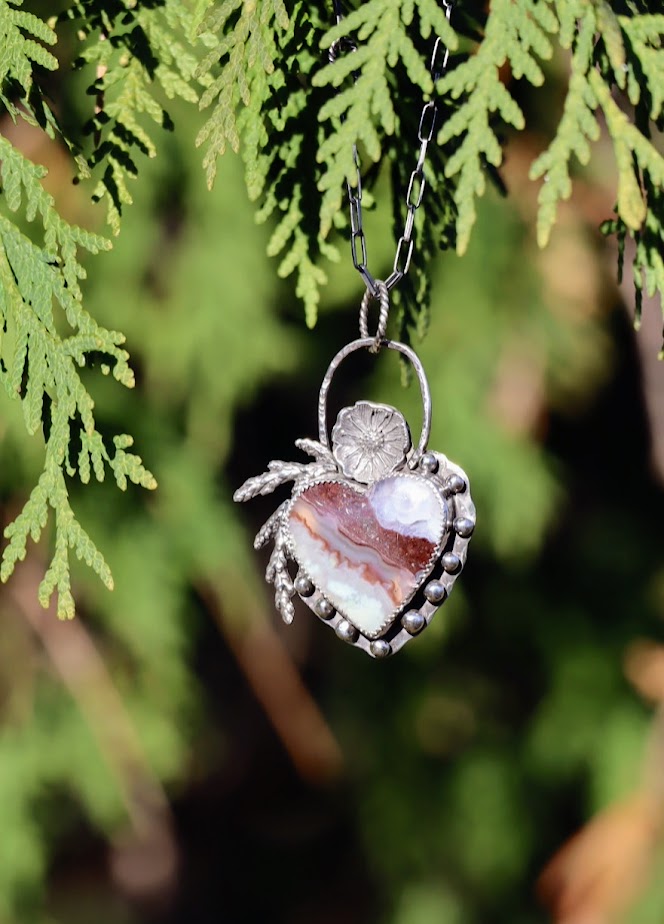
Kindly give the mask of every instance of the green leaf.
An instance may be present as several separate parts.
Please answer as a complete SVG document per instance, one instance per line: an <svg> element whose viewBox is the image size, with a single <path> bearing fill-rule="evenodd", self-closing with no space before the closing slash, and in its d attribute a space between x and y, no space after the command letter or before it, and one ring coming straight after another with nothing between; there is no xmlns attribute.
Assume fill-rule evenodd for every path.
<svg viewBox="0 0 664 924"><path fill-rule="evenodd" d="M113 233L118 235L123 208L133 202L128 183L138 175L137 159L141 156L155 157L157 151L151 127L168 128L172 126L171 119L161 101L162 92L168 99L179 97L193 103L199 99L196 84L204 86L207 81L196 78L198 58L183 38L191 31L194 13L177 0L166 0L158 4L117 4L106 8L93 0L76 0L58 19L75 23L82 46L76 66L91 72L92 80L88 88L89 97L95 101L94 112L85 124L85 132L92 141L92 150L86 154L85 168L98 177L92 198L106 203L108 221Z"/></svg>
<svg viewBox="0 0 664 924"><path fill-rule="evenodd" d="M23 113L16 103L5 94L4 90L8 80L14 80L19 84L26 98L30 96L34 83L33 65L38 64L49 70L56 70L58 66L57 59L45 48L33 39L37 39L52 46L57 40L56 34L45 22L35 15L15 8L22 5L22 0L0 0L0 98L14 120Z"/></svg>
<svg viewBox="0 0 664 924"><path fill-rule="evenodd" d="M579 26L576 46L572 60L570 81L562 117L555 136L548 148L533 163L530 170L530 179L545 178L538 197L539 207L537 222L538 243L542 248L546 245L556 218L558 201L570 198L572 190L572 183L570 175L570 162L573 154L583 166L589 163L591 152L589 142L599 140L600 130L595 113L597 101L588 82L588 71L591 66L595 31L595 21L592 9L588 9Z"/></svg>
<svg viewBox="0 0 664 924"><path fill-rule="evenodd" d="M262 3L225 0L217 8L213 7L203 19L198 32L217 36L217 40L196 70L196 76L207 81L208 85L200 100L200 108L205 109L214 103L212 113L197 137L196 145L207 145L204 161L209 187L214 183L217 159L229 145L235 151L239 150L240 140L237 112L240 105L249 106L251 102L264 100L267 86L266 76L274 71L278 50L278 37L289 27L289 18L283 0L268 0Z"/></svg>
<svg viewBox="0 0 664 924"><path fill-rule="evenodd" d="M57 212L52 196L41 186L45 170L26 159L6 138L0 137L0 156L4 190L10 190L8 206L12 212L22 212L27 223L42 225L43 244L36 244L5 215L0 214L0 319L6 334L0 342L0 378L10 399L21 400L26 428L32 435L43 429L45 445L44 470L21 513L5 530L6 545L0 563L0 581L9 579L17 562L24 559L28 537L38 542L52 509L55 523L55 553L40 589L40 599L45 606L55 592L59 616L73 616L68 557L71 550L94 569L106 586L112 587L110 572L101 554L77 521L69 505L64 473L76 474L68 453L73 432L80 432L81 446L77 462L81 481L90 481L90 459L97 479L102 481L107 464L124 490L128 479L149 488L156 486L153 476L144 468L139 457L125 452L129 437L123 437L111 457L95 424L93 400L82 383L79 368L86 364L88 353L103 354L117 381L130 388L134 382L122 334L99 326L83 307L80 281L86 276L78 254L81 249L97 254L111 245L105 238L65 222ZM56 323L56 311L67 324ZM71 331L66 336L61 333L64 325Z"/></svg>
<svg viewBox="0 0 664 924"><path fill-rule="evenodd" d="M516 79L524 77L538 87L545 79L537 59L551 58L552 48L548 33L555 31L556 22L543 5L532 0L522 0L516 4L508 0L495 0L491 7L483 39L476 52L443 77L438 85L439 95L449 94L460 103L456 111L443 125L438 138L439 144L446 145L453 139L458 139L459 145L447 162L445 173L448 178L456 180L455 200L458 209L457 230L457 252L465 254L476 217L475 198L483 196L486 186L485 172L487 164L497 168L502 162L502 146L497 133L496 120L520 130L525 126L524 116L518 104L502 80L501 69L508 63Z"/></svg>
<svg viewBox="0 0 664 924"><path fill-rule="evenodd" d="M647 174L654 187L661 187L664 183L664 159L649 139L643 135L616 103L607 84L596 71L592 71L589 76L590 85L603 111L613 144L619 176L618 189L618 213L628 227L636 231L643 225L647 213L647 209L641 182L640 173Z"/></svg>

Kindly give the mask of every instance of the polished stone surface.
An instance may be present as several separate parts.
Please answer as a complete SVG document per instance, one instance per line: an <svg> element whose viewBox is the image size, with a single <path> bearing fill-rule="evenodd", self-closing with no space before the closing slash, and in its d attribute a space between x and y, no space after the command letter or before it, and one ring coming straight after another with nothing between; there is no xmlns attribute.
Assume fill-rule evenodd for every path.
<svg viewBox="0 0 664 924"><path fill-rule="evenodd" d="M376 638L388 628L400 608L407 603L426 577L440 551L447 523L447 508L442 496L429 479L407 474L390 476L363 490L342 482L330 481L311 486L294 499L288 515L288 523L294 555L301 566L336 609L367 637Z"/></svg>

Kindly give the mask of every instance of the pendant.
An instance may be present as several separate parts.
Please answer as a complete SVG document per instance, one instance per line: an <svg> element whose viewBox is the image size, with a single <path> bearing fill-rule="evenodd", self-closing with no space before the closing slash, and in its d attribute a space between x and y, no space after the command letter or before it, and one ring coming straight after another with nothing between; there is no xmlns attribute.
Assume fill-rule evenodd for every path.
<svg viewBox="0 0 664 924"><path fill-rule="evenodd" d="M386 311L375 337L363 337L348 344L333 358L321 386L318 411L319 439L298 439L295 445L313 459L310 463L273 461L264 474L248 479L233 495L238 503L273 492L279 485L293 481L292 496L280 505L259 531L253 544L257 550L272 540L274 544L265 579L275 587L275 605L286 623L291 623L295 613L293 598L298 596L341 639L379 660L397 652L403 645L424 630L448 596L466 561L467 547L475 525L475 511L466 474L443 454L428 450L431 421L431 399L428 383L419 358L408 345L383 339ZM341 410L329 438L327 420L327 398L332 379L343 359L358 350L394 349L408 358L416 373L423 402L423 425L418 445L413 447L408 425L400 412L388 405L363 400ZM360 330L366 334L366 312ZM291 561L297 569L294 579L291 573Z"/></svg>

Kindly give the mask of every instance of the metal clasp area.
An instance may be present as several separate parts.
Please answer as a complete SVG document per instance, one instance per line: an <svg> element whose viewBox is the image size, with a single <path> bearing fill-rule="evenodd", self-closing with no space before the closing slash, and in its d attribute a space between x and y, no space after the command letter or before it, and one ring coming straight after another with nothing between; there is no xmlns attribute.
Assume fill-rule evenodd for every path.
<svg viewBox="0 0 664 924"><path fill-rule="evenodd" d="M369 352L377 353L380 349L386 333L390 305L388 287L384 281L376 279L375 284L376 294L369 289L366 290L361 303L359 325L361 339L374 339L374 343ZM379 301L380 307L378 322L375 334L370 334L368 330L368 312L370 303L375 300Z"/></svg>
<svg viewBox="0 0 664 924"><path fill-rule="evenodd" d="M413 367L420 387L423 409L423 422L419 442L409 459L408 465L413 471L417 466L420 459L427 449L431 428L432 405L430 389L422 363L411 347L399 342L383 339L378 345L390 351L395 351L406 357ZM327 423L327 400L333 377L341 363L350 355L359 350L365 349L376 353L376 342L373 337L356 340L346 345L338 352L331 362L321 385L318 407L319 442L329 450L331 446Z"/></svg>

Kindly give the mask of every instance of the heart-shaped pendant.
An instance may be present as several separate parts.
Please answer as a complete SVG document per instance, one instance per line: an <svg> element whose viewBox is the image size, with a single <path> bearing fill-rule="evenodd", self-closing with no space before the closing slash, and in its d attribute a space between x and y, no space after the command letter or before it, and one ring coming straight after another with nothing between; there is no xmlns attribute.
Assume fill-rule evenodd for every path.
<svg viewBox="0 0 664 924"><path fill-rule="evenodd" d="M275 539L265 578L275 586L275 604L287 623L294 617L293 595L297 594L343 640L362 648L377 659L392 654L426 626L448 595L465 562L467 545L476 522L466 474L443 455L427 450L432 406L427 382L420 361L409 347L392 341L381 341L381 346L403 353L414 366L422 393L425 420L417 447L412 446L409 429L402 415L391 406L362 401L341 411L333 429L331 446L327 429L327 396L334 372L343 359L357 349L376 348L374 338L364 338L345 346L332 361L321 387L319 402L319 440L301 439L295 444L315 459L309 464L272 461L266 474L250 479L233 495L237 502L270 492L285 481L294 481L292 497L283 503L260 530L254 544L258 548ZM299 566L295 580L287 567L290 559Z"/></svg>
<svg viewBox="0 0 664 924"><path fill-rule="evenodd" d="M366 488L349 482L330 480L322 481L296 494L285 514L288 546L293 558L340 614L369 639L375 639L384 634L424 582L438 557L449 528L448 506L442 494L429 479L416 474L403 473L390 476Z"/></svg>

